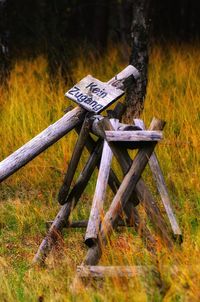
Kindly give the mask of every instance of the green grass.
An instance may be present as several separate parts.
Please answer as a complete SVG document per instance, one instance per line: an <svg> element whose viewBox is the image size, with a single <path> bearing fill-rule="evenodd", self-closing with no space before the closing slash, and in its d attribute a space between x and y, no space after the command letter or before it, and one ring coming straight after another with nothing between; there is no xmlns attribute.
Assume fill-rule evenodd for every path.
<svg viewBox="0 0 200 302"><path fill-rule="evenodd" d="M154 233L157 239L157 254L154 258L145 248L138 235L130 229L119 231L113 235L111 244L106 247L100 262L103 265L159 265L161 280L150 272L146 276L133 278L129 280L109 279L94 282L86 287L81 287L77 293L71 292L70 287L75 275L76 266L81 263L87 250L83 242L84 230L68 230L48 258L46 268L31 267L31 261L45 233L45 221L53 219L58 211L57 194L73 149L76 133L71 133L34 160L21 170L1 184L0 191L0 301L150 301L200 301L200 275L198 262L200 242L199 214L200 210L200 146L199 139L200 117L200 62L199 45L174 46L154 47L150 57L148 90L142 117L148 126L153 116L166 120L165 138L156 149L168 187L174 209L184 235L184 241L181 247L175 244L173 252L169 252L163 245L162 240ZM55 79L56 85L50 85L45 58L39 57L32 61L18 61L12 71L7 90L0 88L0 129L1 145L0 160L3 159L54 121L62 116L64 108L71 103L62 96L72 83L65 85L60 77ZM86 59L81 54L73 66L72 75L75 83L89 73L105 82L124 67L117 49L110 49L109 53L97 61L90 52ZM73 214L74 219L87 219L95 185L95 177L93 177L79 205ZM88 152L84 152L82 160L78 168L80 173L88 156ZM145 178L155 192L149 171L145 173ZM113 195L109 192L109 203ZM140 213L145 217L141 208Z"/></svg>

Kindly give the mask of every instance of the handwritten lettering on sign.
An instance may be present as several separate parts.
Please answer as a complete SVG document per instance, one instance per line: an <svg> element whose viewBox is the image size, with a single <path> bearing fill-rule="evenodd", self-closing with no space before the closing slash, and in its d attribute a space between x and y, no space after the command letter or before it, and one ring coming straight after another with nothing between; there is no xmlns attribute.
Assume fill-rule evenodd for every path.
<svg viewBox="0 0 200 302"><path fill-rule="evenodd" d="M79 82L68 91L65 94L68 98L74 101L81 106L87 110L92 112L99 113L114 102L115 101L121 96L125 93L123 91L112 86L106 83L104 83L95 78L90 75L88 75Z"/></svg>

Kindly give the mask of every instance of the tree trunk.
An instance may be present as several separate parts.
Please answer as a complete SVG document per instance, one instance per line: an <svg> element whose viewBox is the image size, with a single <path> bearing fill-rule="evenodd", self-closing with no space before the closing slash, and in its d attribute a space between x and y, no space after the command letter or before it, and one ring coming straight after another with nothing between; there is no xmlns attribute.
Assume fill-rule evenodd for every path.
<svg viewBox="0 0 200 302"><path fill-rule="evenodd" d="M130 63L138 69L140 73L140 77L137 81L136 86L135 84L130 87L127 92L126 102L127 106L127 111L125 117L127 121L131 120L132 122L133 117L138 117L143 109L144 103L144 99L146 94L147 82L148 58L148 45L149 39L150 17L150 8L151 0L134 0L133 3L133 16L131 30L132 47L132 51L130 59Z"/></svg>

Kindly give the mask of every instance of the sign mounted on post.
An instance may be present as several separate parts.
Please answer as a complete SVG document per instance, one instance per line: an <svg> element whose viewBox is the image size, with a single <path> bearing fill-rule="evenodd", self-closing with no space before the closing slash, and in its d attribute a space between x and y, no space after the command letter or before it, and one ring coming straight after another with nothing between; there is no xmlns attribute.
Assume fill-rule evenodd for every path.
<svg viewBox="0 0 200 302"><path fill-rule="evenodd" d="M68 98L74 101L85 109L92 112L99 113L102 111L124 94L124 91L115 87L110 84L102 82L95 78L90 75L88 75L75 85L68 91L65 94Z"/></svg>

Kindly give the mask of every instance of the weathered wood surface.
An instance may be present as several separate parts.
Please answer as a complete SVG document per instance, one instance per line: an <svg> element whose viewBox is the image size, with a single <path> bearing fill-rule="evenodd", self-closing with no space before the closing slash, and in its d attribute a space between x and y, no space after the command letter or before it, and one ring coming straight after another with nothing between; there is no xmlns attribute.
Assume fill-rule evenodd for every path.
<svg viewBox="0 0 200 302"><path fill-rule="evenodd" d="M53 222L46 236L43 240L33 260L33 263L43 264L46 258L55 244L57 240L61 235L61 230L69 224L68 220L71 212L76 206L82 194L85 189L92 174L95 168L95 167L99 167L102 151L103 145L103 141L100 139L96 142L89 136L86 142L86 146L91 154L83 170L80 174L76 183L67 198L66 204L62 206L56 217ZM115 194L120 183L115 174L111 169L108 182L110 186Z"/></svg>
<svg viewBox="0 0 200 302"><path fill-rule="evenodd" d="M96 145L83 170L80 174L77 180L77 181L69 194L66 201L67 202L77 203L82 194L87 186L93 172L97 165L99 165L99 164L101 157L103 145L103 141L99 140L96 144Z"/></svg>
<svg viewBox="0 0 200 302"><path fill-rule="evenodd" d="M110 80L106 83L115 87L119 87L119 88L123 89L123 83L125 79L132 75L135 79L138 79L140 75L137 69L132 65L128 65L127 67L115 76Z"/></svg>
<svg viewBox="0 0 200 302"><path fill-rule="evenodd" d="M35 137L1 162L0 163L0 182L1 182L25 165L46 149L57 141L71 130L81 122L83 121L85 114L85 110L79 107L77 107L66 114L60 119L51 125Z"/></svg>
<svg viewBox="0 0 200 302"><path fill-rule="evenodd" d="M103 82L95 78L90 75L84 77L81 81L76 84L68 91L67 91L65 95L70 99L77 103L79 105L86 109L88 111L96 113L100 113L102 111L124 94L124 91L120 89L113 86Z"/></svg>
<svg viewBox="0 0 200 302"><path fill-rule="evenodd" d="M149 161L149 165L151 169L154 178L157 185L157 188L160 194L162 202L168 217L172 230L175 236L182 236L182 233L177 221L174 213L172 208L170 199L166 184L164 178L162 171L160 167L158 159L155 152L154 152L151 157ZM134 121L135 125L140 127L141 129L145 129L145 126L143 121L139 119L134 119Z"/></svg>
<svg viewBox="0 0 200 302"><path fill-rule="evenodd" d="M67 222L64 226L64 228L87 228L88 222L88 220L79 220L81 221L77 221ZM118 227L135 227L135 221L133 216L133 219L129 220L128 218L125 220L119 220L117 224ZM50 228L54 221L53 220L51 221L46 221L46 225L47 231ZM141 229L141 227L140 223L137 218L136 223L137 230Z"/></svg>
<svg viewBox="0 0 200 302"><path fill-rule="evenodd" d="M168 227L151 193L142 178L140 178L136 185L135 192L137 198L141 203L144 207L147 214L154 228L159 232L167 246L172 249L172 243L168 233ZM115 156L121 167L124 174L125 175L130 168L132 161L126 149L117 148L115 144L111 142L109 142L109 144ZM110 123L106 122L106 130L112 130ZM104 124L105 126L105 121Z"/></svg>
<svg viewBox="0 0 200 302"><path fill-rule="evenodd" d="M102 238L104 240L109 236L113 228L116 224L119 215L126 203L129 199L143 171L146 166L151 155L157 143L154 142L146 148L139 150L128 172L125 176L119 188L117 193L114 198L109 209L106 214L101 224L100 239ZM162 130L162 122L154 119L152 123L152 128L157 128L160 126Z"/></svg>
<svg viewBox="0 0 200 302"><path fill-rule="evenodd" d="M99 228L102 216L103 216L103 206L106 193L106 190L109 176L112 158L112 152L107 142L105 140L104 143L103 150L102 154L97 181L94 195L91 209L87 228L85 236L85 241L86 245L91 246L92 246L95 241L97 240ZM114 128L117 128L118 124L118 120L110 120L111 123Z"/></svg>
<svg viewBox="0 0 200 302"><path fill-rule="evenodd" d="M118 278L123 277L124 279L124 277L128 278L133 277L144 275L152 270L153 270L153 266L86 266L82 265L77 267L77 273L78 277L83 278L97 278L114 277Z"/></svg>
<svg viewBox="0 0 200 302"><path fill-rule="evenodd" d="M108 182L109 185L114 194L116 193L117 189L119 186L120 182L117 177L113 170L112 169L111 167L110 172ZM95 147L97 143L95 142L93 138L89 135L88 139L87 140L85 145L88 150L88 151L90 154ZM99 170L99 161L97 161L96 166ZM103 141L102 144L103 146Z"/></svg>
<svg viewBox="0 0 200 302"><path fill-rule="evenodd" d="M163 137L162 131L125 131L127 130L122 131L116 130L118 131L105 131L107 141L128 141L126 142L137 141L158 141L164 138Z"/></svg>
<svg viewBox="0 0 200 302"><path fill-rule="evenodd" d="M0 182L1 182L14 173L33 159L42 152L61 138L81 122L82 122L87 111L81 107L77 107L72 110L64 115L63 117L47 128L27 143L13 153L1 162L0 163ZM138 72L134 67L130 65L121 72L117 77L119 76L119 80L116 81L123 83L124 80L133 74L135 77L139 76ZM119 90L114 83L113 78L107 83L114 89Z"/></svg>
<svg viewBox="0 0 200 302"><path fill-rule="evenodd" d="M87 115L82 125L82 127L79 135L70 161L67 170L64 180L59 192L58 196L58 200L61 205L63 205L66 201L67 196L69 192L72 181L78 165L79 161L85 145L85 143L89 135L91 123L93 122L91 120Z"/></svg>
<svg viewBox="0 0 200 302"><path fill-rule="evenodd" d="M64 227L68 224L68 220L71 212L76 206L84 190L87 185L90 178L97 164L100 159L103 142L100 139L88 160L83 170L78 179L74 190L71 191L68 197L67 203L61 207L61 208L53 222L46 236L43 240L39 247L37 252L32 262L40 264L44 263L46 258L59 237L61 236L61 232Z"/></svg>
<svg viewBox="0 0 200 302"><path fill-rule="evenodd" d="M129 196L130 196L128 190L132 192L135 186L139 192L144 198L143 193L141 190L141 185L143 188L144 184L139 180L139 178L142 172L148 161L148 159L152 153L155 146L156 142L150 144L152 145L139 151L130 168L130 163L121 153L119 154L116 147L112 148L112 143L110 143L111 148L116 156L119 162L123 168L124 172L127 173L117 193L114 198L112 203L107 213L106 214L102 223L99 235L99 241L93 246L89 249L85 258L83 262L84 265L96 265L101 257L102 251L102 244L105 245L114 227L116 227L116 223L121 210L125 205ZM164 126L163 122L160 123L154 119L151 125L150 130L161 130ZM170 249L171 247L171 243L165 228L163 231L165 234L164 238ZM163 225L158 224L162 232ZM137 182L140 183L140 188L137 188ZM111 130L109 127L104 130ZM141 196L138 196L140 200Z"/></svg>
<svg viewBox="0 0 200 302"><path fill-rule="evenodd" d="M140 75L137 70L133 65L129 65L122 71L113 78L106 83L102 82L95 78L89 75L84 78L79 82L72 87L69 91L67 91L65 95L69 98L74 101L87 110L92 112L99 113L109 106L120 97L124 94L123 87L124 89L124 81L131 76L136 78Z"/></svg>

